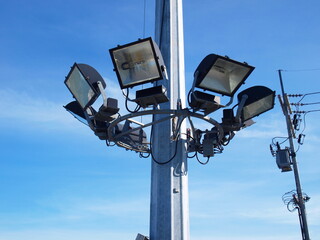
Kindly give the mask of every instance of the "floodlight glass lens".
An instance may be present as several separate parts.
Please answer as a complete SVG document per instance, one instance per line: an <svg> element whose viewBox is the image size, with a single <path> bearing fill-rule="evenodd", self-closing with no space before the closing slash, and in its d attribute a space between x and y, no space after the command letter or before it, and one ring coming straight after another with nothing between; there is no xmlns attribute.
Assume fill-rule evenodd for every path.
<svg viewBox="0 0 320 240"><path fill-rule="evenodd" d="M241 84L243 80L250 70L250 68L245 66L241 65L218 58L212 67L204 78L199 85L199 87L223 94L229 95L233 93L236 88Z"/></svg>
<svg viewBox="0 0 320 240"><path fill-rule="evenodd" d="M243 111L243 121L245 121L254 117L269 110L273 108L274 100L274 95L272 94L270 95L265 97L246 106L244 106Z"/></svg>
<svg viewBox="0 0 320 240"><path fill-rule="evenodd" d="M66 84L82 108L85 108L86 106L91 100L95 95L95 93L92 88L86 80L85 78L79 70L77 66L76 66L71 73L68 78L66 82Z"/></svg>
<svg viewBox="0 0 320 240"><path fill-rule="evenodd" d="M160 74L152 47L150 41L145 41L147 42L142 42L123 48L113 51L113 55L116 65L118 71L122 82L123 87L127 87L141 83L149 81L152 79L159 78Z"/></svg>

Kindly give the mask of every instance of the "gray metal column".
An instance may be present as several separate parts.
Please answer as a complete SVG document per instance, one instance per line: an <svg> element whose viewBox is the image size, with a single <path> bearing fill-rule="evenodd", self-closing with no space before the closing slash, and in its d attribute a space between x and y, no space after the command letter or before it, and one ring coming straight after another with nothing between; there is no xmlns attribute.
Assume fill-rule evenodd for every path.
<svg viewBox="0 0 320 240"><path fill-rule="evenodd" d="M155 125L152 130L152 150L154 161L152 161L151 186L150 236L150 240L189 240L189 217L187 159L185 136L181 134L178 141L171 141L172 131L175 126L174 121L167 121L160 124ZM162 53L167 68L169 80L160 81L167 89L170 102L159 105L161 109L176 109L179 101L185 108L185 88L184 65L184 50L183 29L182 6L182 0L156 0L156 40ZM181 127L181 131L185 133L186 126L184 122ZM164 116L154 116L155 119Z"/></svg>

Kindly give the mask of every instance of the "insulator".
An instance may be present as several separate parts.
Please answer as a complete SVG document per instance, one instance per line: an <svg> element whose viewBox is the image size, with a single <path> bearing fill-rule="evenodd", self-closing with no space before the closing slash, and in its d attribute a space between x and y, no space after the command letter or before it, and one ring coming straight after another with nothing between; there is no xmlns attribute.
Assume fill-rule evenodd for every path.
<svg viewBox="0 0 320 240"><path fill-rule="evenodd" d="M305 137L305 134L299 134L298 141L299 144L302 145L303 145Z"/></svg>
<svg viewBox="0 0 320 240"><path fill-rule="evenodd" d="M301 114L308 113L306 111L293 111L293 113Z"/></svg>
<svg viewBox="0 0 320 240"><path fill-rule="evenodd" d="M304 95L302 94L289 94L286 96L291 97L301 97Z"/></svg>

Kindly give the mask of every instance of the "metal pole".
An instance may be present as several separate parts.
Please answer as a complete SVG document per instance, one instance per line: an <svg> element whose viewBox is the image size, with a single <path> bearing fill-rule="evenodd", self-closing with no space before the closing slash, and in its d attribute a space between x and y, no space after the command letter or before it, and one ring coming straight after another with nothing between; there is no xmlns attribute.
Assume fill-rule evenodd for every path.
<svg viewBox="0 0 320 240"><path fill-rule="evenodd" d="M290 154L292 161L293 168L295 180L297 195L298 195L299 217L301 228L302 239L305 240L310 240L307 222L305 204L302 194L301 185L299 175L295 150L293 140L292 125L290 117L288 110L287 101L285 100L286 96L283 83L281 71L283 70L278 70L281 87L282 92L283 104L284 104L283 111L285 115L286 119L287 128L289 141L290 145Z"/></svg>
<svg viewBox="0 0 320 240"><path fill-rule="evenodd" d="M189 240L189 218L187 160L186 143L185 136L181 133L178 141L171 140L172 131L176 126L176 121L169 120L153 126L151 135L152 149L152 157L151 188L150 225L150 240ZM156 16L155 29L156 40L162 53L167 68L169 79L159 82L166 87L170 102L159 105L161 109L175 109L178 107L185 108L185 89L184 66L184 48L182 14L182 0L156 0ZM180 133L185 131L186 127L184 122L181 127ZM155 122L159 117L153 116Z"/></svg>

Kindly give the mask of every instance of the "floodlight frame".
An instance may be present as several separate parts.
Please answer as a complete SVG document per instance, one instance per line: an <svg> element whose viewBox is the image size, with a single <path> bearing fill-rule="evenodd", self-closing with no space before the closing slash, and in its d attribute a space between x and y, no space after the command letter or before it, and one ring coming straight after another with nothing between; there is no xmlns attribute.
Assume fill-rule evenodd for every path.
<svg viewBox="0 0 320 240"><path fill-rule="evenodd" d="M67 87L73 96L79 104L83 110L85 110L94 103L101 93L99 89L98 82L102 82L101 83L104 89L106 87L106 83L105 82L101 76L97 71L96 69L89 65L88 64L78 63L75 62L71 68L71 69L66 77L64 82ZM76 95L73 91L68 85L67 83L71 75L76 68L80 73L83 77L88 85L90 87L94 94L88 102L83 107L80 103Z"/></svg>
<svg viewBox="0 0 320 240"><path fill-rule="evenodd" d="M236 92L241 86L249 76L255 68L249 64L240 62L229 58L215 54L209 54L202 60L196 69L194 73L194 79L193 88L195 87L200 88L204 90L206 90L231 97L233 97ZM222 91L214 90L200 86L200 85L203 80L207 75L218 59L222 59L222 60L236 64L249 69L247 73L233 90L231 93L226 92Z"/></svg>
<svg viewBox="0 0 320 240"><path fill-rule="evenodd" d="M151 37L147 37L149 38L140 39L137 41L133 42L123 45L118 45L117 47L109 49L109 51L114 68L115 73L116 73L119 84L121 89L131 88L135 86L156 81L163 79L163 72L165 67L161 52L157 44L155 43ZM159 77L150 79L145 81L136 83L128 84L124 85L122 81L121 80L121 76L118 70L116 62L114 56L113 52L120 49L125 48L139 44L145 42L149 42L152 50L153 55L159 75Z"/></svg>

